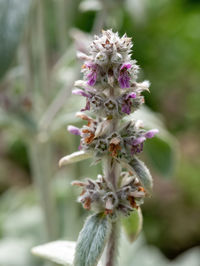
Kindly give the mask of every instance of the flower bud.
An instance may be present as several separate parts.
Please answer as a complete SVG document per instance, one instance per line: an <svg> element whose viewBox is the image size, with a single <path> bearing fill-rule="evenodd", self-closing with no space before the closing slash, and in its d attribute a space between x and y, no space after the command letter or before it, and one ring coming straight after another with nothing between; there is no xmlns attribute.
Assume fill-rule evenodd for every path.
<svg viewBox="0 0 200 266"><path fill-rule="evenodd" d="M95 59L95 63L99 64L100 65L108 63L108 58L106 54L107 53L100 52L96 55Z"/></svg>

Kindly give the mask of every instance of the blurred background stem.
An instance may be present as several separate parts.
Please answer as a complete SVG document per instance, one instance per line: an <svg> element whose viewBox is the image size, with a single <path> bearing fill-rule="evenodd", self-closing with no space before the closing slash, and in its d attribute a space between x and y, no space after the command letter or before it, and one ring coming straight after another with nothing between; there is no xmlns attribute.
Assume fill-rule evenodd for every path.
<svg viewBox="0 0 200 266"><path fill-rule="evenodd" d="M54 240L57 236L57 215L55 209L55 204L51 186L51 179L50 166L52 162L50 157L51 153L49 149L49 143L40 143L37 139L33 139L32 143L29 144L29 153L31 165L31 168L37 193L38 193L41 205L43 211L44 223L44 227L45 237L46 241L50 241Z"/></svg>
<svg viewBox="0 0 200 266"><path fill-rule="evenodd" d="M42 103L42 107L46 108L49 96L49 83L48 66L46 54L46 47L44 23L44 1L41 0L36 2L35 9L36 17L29 26L31 26L31 34L29 28L25 35L23 47L24 54L23 55L24 60L23 61L25 73L25 86L27 91L31 91L32 96L35 100L33 102L32 115L35 122L37 117L41 116L41 111L38 107L39 104L37 100L42 95L43 102ZM52 171L50 166L52 165L51 154L52 156L51 144L47 141L48 137L46 133L41 133L37 121L36 124L36 132L31 132L28 138L28 148L31 168L33 179L43 213L44 228L44 241L50 241L55 239L58 235L57 224L58 224L55 203L55 199L53 194L51 185ZM31 39L37 39L37 46L31 47ZM32 26L36 23L36 27Z"/></svg>

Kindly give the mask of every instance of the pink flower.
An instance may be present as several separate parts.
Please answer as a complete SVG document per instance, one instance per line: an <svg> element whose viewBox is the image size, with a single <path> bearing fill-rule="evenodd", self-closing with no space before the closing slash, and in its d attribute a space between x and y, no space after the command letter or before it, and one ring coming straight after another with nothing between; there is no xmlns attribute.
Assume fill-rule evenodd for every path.
<svg viewBox="0 0 200 266"><path fill-rule="evenodd" d="M88 82L86 83L90 86L94 86L96 82L97 78L97 74L98 68L97 70L97 65L92 63L93 62L88 62L84 64L84 68L87 67L90 71L88 75L87 76Z"/></svg>
<svg viewBox="0 0 200 266"><path fill-rule="evenodd" d="M80 129L74 126L70 125L67 127L67 129L71 134L76 135L80 135L81 134Z"/></svg>
<svg viewBox="0 0 200 266"><path fill-rule="evenodd" d="M73 93L71 94L78 95L85 97L89 97L91 96L82 90L80 89L75 89L71 92Z"/></svg>
<svg viewBox="0 0 200 266"><path fill-rule="evenodd" d="M139 137L136 139L132 141L132 145L134 145L135 146L140 144L144 142L146 139L144 136L140 136L142 137Z"/></svg>
<svg viewBox="0 0 200 266"><path fill-rule="evenodd" d="M159 130L157 129L154 129L147 131L144 136L147 138L152 138L156 135L155 134L159 133Z"/></svg>
<svg viewBox="0 0 200 266"><path fill-rule="evenodd" d="M131 113L131 109L132 103L130 99L132 99L136 98L136 93L133 92L128 94L125 96L125 99L122 105L121 110L124 114L125 113L129 115Z"/></svg>
<svg viewBox="0 0 200 266"><path fill-rule="evenodd" d="M121 88L123 89L126 88L130 88L130 75L128 71L127 70L131 68L131 64L129 63L124 63L120 68L118 80L119 83Z"/></svg>

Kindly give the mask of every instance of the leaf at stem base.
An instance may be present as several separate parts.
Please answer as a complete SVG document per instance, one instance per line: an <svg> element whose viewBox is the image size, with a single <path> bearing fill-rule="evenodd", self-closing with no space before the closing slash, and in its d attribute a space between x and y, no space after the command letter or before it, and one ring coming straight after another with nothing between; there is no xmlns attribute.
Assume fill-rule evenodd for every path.
<svg viewBox="0 0 200 266"><path fill-rule="evenodd" d="M143 220L142 213L140 208L137 209L132 212L131 212L130 216L122 218L122 224L125 232L130 242L133 242L138 236L142 229Z"/></svg>

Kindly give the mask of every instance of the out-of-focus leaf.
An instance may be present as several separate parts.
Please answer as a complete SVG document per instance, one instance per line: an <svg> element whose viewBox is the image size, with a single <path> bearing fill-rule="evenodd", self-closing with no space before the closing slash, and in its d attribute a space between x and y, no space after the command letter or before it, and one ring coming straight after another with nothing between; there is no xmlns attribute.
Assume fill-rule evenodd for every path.
<svg viewBox="0 0 200 266"><path fill-rule="evenodd" d="M59 165L60 167L65 165L73 163L87 159L92 157L92 153L87 153L84 151L77 151L79 152L75 152L60 159L62 160L59 161Z"/></svg>
<svg viewBox="0 0 200 266"><path fill-rule="evenodd" d="M81 2L79 6L80 10L84 12L89 11L98 11L102 9L102 5L100 1L96 0L85 0L81 1Z"/></svg>
<svg viewBox="0 0 200 266"><path fill-rule="evenodd" d="M134 265L141 266L165 266L170 265L166 262L168 262L158 249L153 247L149 246L146 245L143 237L141 233L139 238L133 243L130 243L122 234L122 238L120 241L121 244L119 248L119 265L128 266L136 266Z"/></svg>
<svg viewBox="0 0 200 266"><path fill-rule="evenodd" d="M29 236L37 240L41 238L42 233L41 230L37 230L41 228L42 228L42 222L43 224L41 210L39 207L35 206L27 206L29 207L24 207L14 212L10 212L4 219L3 230L5 235L11 237L17 237L22 238L28 236ZM18 221L17 223L15 222Z"/></svg>
<svg viewBox="0 0 200 266"><path fill-rule="evenodd" d="M129 164L131 167L133 172L135 173L139 180L147 191L151 193L152 189L153 183L152 177L149 171L149 170L142 161L140 161L135 155L134 157Z"/></svg>
<svg viewBox="0 0 200 266"><path fill-rule="evenodd" d="M29 251L31 247L34 244L32 240L33 239L27 238L22 239L18 238L5 238L0 241L0 265L5 266L25 266L29 265L32 266L36 264L33 264L31 259L29 255Z"/></svg>
<svg viewBox="0 0 200 266"><path fill-rule="evenodd" d="M36 133L38 129L37 123L31 115L30 113L23 112L19 110L16 110L12 112L7 112L3 110L0 107L0 127L15 127L18 131L22 131L29 134L32 133Z"/></svg>
<svg viewBox="0 0 200 266"><path fill-rule="evenodd" d="M107 216L102 216L102 214L96 214L91 216L87 219L83 228L79 235L79 237L77 243L75 255L74 266L96 266L105 246L107 238L108 238L110 231L111 228L110 223L107 218Z"/></svg>
<svg viewBox="0 0 200 266"><path fill-rule="evenodd" d="M125 8L126 8L128 13L130 14L130 18L135 22L139 24L142 24L147 21L146 20L147 11L146 13L147 5L148 1L144 0L126 0L125 3Z"/></svg>
<svg viewBox="0 0 200 266"><path fill-rule="evenodd" d="M134 265L141 266L199 266L200 256L199 247L194 248L185 252L172 262L167 259L157 248L146 244L142 234L141 234L139 238L133 243L131 244L127 240L123 234L122 237L120 241L121 244L119 248L119 265L128 266L136 266Z"/></svg>
<svg viewBox="0 0 200 266"><path fill-rule="evenodd" d="M74 124L81 121L80 119L76 117L76 112L80 110L85 106L86 102L84 98L83 97L72 95L72 97L70 92L70 97L67 101L67 103L64 109L63 108L63 112L57 115L56 119L53 120L50 126L50 129L52 133L57 131L62 128L66 128L67 125L71 124L75 125Z"/></svg>
<svg viewBox="0 0 200 266"><path fill-rule="evenodd" d="M1 0L0 3L0 42L1 46L0 53L0 79L3 76L9 67L12 61L14 56L22 34L31 3L31 0Z"/></svg>
<svg viewBox="0 0 200 266"><path fill-rule="evenodd" d="M127 217L122 218L122 224L126 234L130 242L133 242L138 236L142 228L143 219L141 209L139 208L136 210L135 210Z"/></svg>
<svg viewBox="0 0 200 266"><path fill-rule="evenodd" d="M168 132L163 123L162 118L159 114L152 112L148 107L144 107L132 114L128 116L124 119L125 121L134 120L143 120L145 128L150 129L156 128L159 130L159 134L155 137L145 142L144 150L147 154L152 164L155 168L162 176L167 177L171 176L174 170L176 163L178 155L178 147L177 142L173 136Z"/></svg>
<svg viewBox="0 0 200 266"><path fill-rule="evenodd" d="M51 242L46 244L34 247L31 251L33 255L46 259L47 259L58 264L65 265L72 265L74 257L75 249L76 242L70 241L60 241Z"/></svg>
<svg viewBox="0 0 200 266"><path fill-rule="evenodd" d="M179 255L175 260L173 264L172 262L172 266L199 266L200 264L200 248L198 247L194 248L193 248L185 252L181 255Z"/></svg>
<svg viewBox="0 0 200 266"><path fill-rule="evenodd" d="M68 241L58 240L60 241L56 241L52 242L32 248L32 254L39 257L49 260L60 265L72 265L74 258L76 242L72 241ZM101 266L100 262L97 266Z"/></svg>
<svg viewBox="0 0 200 266"><path fill-rule="evenodd" d="M171 144L156 136L150 140L145 143L145 150L151 162L152 166L156 168L158 172L167 177L168 176L172 175L175 167L176 158L175 153L170 145Z"/></svg>

